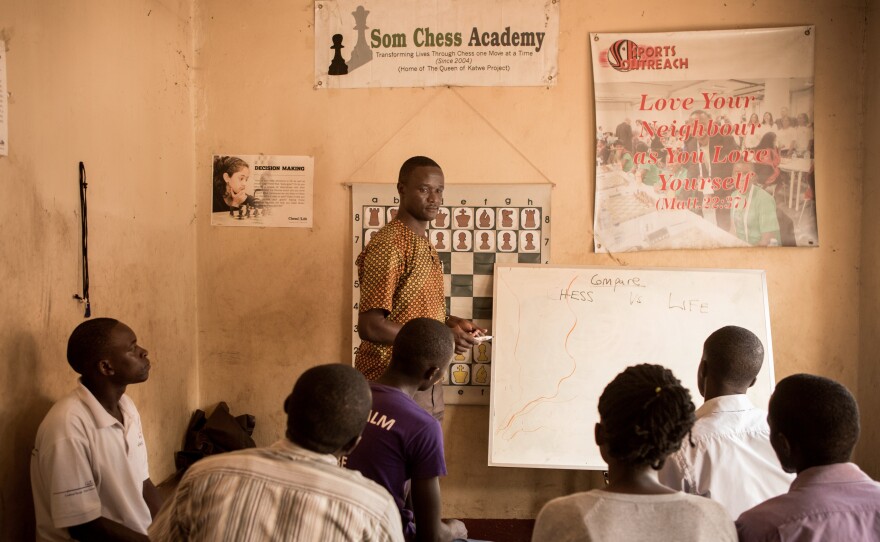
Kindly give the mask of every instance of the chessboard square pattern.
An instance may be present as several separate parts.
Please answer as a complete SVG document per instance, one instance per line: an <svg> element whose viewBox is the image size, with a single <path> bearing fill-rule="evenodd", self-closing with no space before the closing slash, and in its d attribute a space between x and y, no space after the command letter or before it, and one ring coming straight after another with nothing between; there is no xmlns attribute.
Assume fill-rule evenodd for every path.
<svg viewBox="0 0 880 542"><path fill-rule="evenodd" d="M448 252L439 252L438 254L443 267L443 273L450 273L452 257L452 254Z"/></svg>
<svg viewBox="0 0 880 542"><path fill-rule="evenodd" d="M363 214L362 218L366 227L373 228L380 228L385 225L386 211L386 207L374 206L365 206L363 210Z"/></svg>
<svg viewBox="0 0 880 542"><path fill-rule="evenodd" d="M494 265L496 261L496 253L477 253L473 255L473 274L478 275L494 275Z"/></svg>
<svg viewBox="0 0 880 542"><path fill-rule="evenodd" d="M534 207L521 209L521 228L527 230L535 230L540 228L541 222L541 210Z"/></svg>
<svg viewBox="0 0 880 542"><path fill-rule="evenodd" d="M476 297L491 297L493 293L493 275L478 275L474 274L472 277L472 295Z"/></svg>
<svg viewBox="0 0 880 542"><path fill-rule="evenodd" d="M519 246L521 252L532 253L536 253L540 252L540 244L541 240L538 234L540 232L533 232L524 230L519 232Z"/></svg>
<svg viewBox="0 0 880 542"><path fill-rule="evenodd" d="M465 229L472 230L474 227L474 222L473 217L474 213L473 208L463 207L454 207L452 210L453 214L452 219L452 225L453 229Z"/></svg>
<svg viewBox="0 0 880 542"><path fill-rule="evenodd" d="M491 342L483 342L472 348L472 353L473 361L479 363L491 363Z"/></svg>
<svg viewBox="0 0 880 542"><path fill-rule="evenodd" d="M462 318L470 319L474 318L472 301L471 298L457 297L451 297L450 302L450 310L449 314Z"/></svg>
<svg viewBox="0 0 880 542"><path fill-rule="evenodd" d="M529 264L541 264L541 253L518 253L518 263Z"/></svg>
<svg viewBox="0 0 880 542"><path fill-rule="evenodd" d="M481 207L476 210L476 227L481 230L493 229L495 222L495 212L494 208L486 207Z"/></svg>
<svg viewBox="0 0 880 542"><path fill-rule="evenodd" d="M471 274L473 271L474 261L475 254L468 252L457 252L449 254L451 257L451 264L449 268L444 271L454 274Z"/></svg>
<svg viewBox="0 0 880 542"><path fill-rule="evenodd" d="M472 349L468 349L461 353L456 353L453 357L452 363L471 363L473 360L472 353Z"/></svg>
<svg viewBox="0 0 880 542"><path fill-rule="evenodd" d="M454 273L451 277L451 297L470 297L474 295L473 275L455 275Z"/></svg>
<svg viewBox="0 0 880 542"><path fill-rule="evenodd" d="M503 208L498 208L496 212L496 230L511 230L518 229L519 215L519 208L505 207Z"/></svg>
<svg viewBox="0 0 880 542"><path fill-rule="evenodd" d="M438 214L434 221L430 221L430 228L435 229L450 229L450 222L449 218L450 214L450 207L440 207L438 210Z"/></svg>
<svg viewBox="0 0 880 542"><path fill-rule="evenodd" d="M472 250L473 246L472 241L473 241L472 232L469 230L453 230L452 235L451 233L452 239L451 245L454 252L468 252Z"/></svg>
<svg viewBox="0 0 880 542"><path fill-rule="evenodd" d="M518 259L518 253L496 253L496 263L503 265L507 264L511 264L520 263Z"/></svg>
<svg viewBox="0 0 880 542"><path fill-rule="evenodd" d="M492 305L493 299L490 297L474 297L472 301L472 314L471 318L476 319L492 319Z"/></svg>
<svg viewBox="0 0 880 542"><path fill-rule="evenodd" d="M488 385L491 381L491 366L487 364L478 363L471 366L471 383L474 385Z"/></svg>
<svg viewBox="0 0 880 542"><path fill-rule="evenodd" d="M449 366L451 384L456 385L466 385L470 383L470 365L462 363L454 363Z"/></svg>

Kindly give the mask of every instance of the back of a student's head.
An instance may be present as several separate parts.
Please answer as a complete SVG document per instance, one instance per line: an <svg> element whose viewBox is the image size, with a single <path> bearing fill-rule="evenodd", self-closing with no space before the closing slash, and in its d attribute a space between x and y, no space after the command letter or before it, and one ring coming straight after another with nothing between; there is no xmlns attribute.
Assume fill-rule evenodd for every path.
<svg viewBox="0 0 880 542"><path fill-rule="evenodd" d="M454 354L454 337L450 328L440 321L429 318L416 318L407 322L398 333L393 344L391 366L396 372L415 379L422 378L428 370L435 367L444 370Z"/></svg>
<svg viewBox="0 0 880 542"><path fill-rule="evenodd" d="M754 382L763 364L764 348L760 339L750 330L736 326L725 326L712 333L704 342L703 359L707 375L717 382L737 387L749 387Z"/></svg>
<svg viewBox="0 0 880 542"><path fill-rule="evenodd" d="M120 322L112 318L95 318L81 322L73 331L68 339L67 350L67 356L68 362L75 372L82 375L92 366L107 355L112 332Z"/></svg>
<svg viewBox="0 0 880 542"><path fill-rule="evenodd" d="M659 365L642 364L629 367L615 377L605 388L600 398L598 407L607 453L616 460L634 466L649 466L660 470L666 457L680 448L683 439L690 431L695 421L695 408L689 392L673 374L670 370Z"/></svg>
<svg viewBox="0 0 880 542"><path fill-rule="evenodd" d="M828 378L806 374L797 374L785 378L778 383L770 399L768 418L772 433L784 435L793 452L793 459L801 465L786 465L784 457L779 456L785 467L802 469L817 466L848 462L859 437L860 428L858 406L853 396L843 385Z"/></svg>
<svg viewBox="0 0 880 542"><path fill-rule="evenodd" d="M366 423L372 399L369 386L362 374L352 367L340 364L328 364L311 368L304 372L297 381L292 392L287 398L284 405L287 416L287 437L297 445L319 453L335 453L343 449L359 437Z"/></svg>

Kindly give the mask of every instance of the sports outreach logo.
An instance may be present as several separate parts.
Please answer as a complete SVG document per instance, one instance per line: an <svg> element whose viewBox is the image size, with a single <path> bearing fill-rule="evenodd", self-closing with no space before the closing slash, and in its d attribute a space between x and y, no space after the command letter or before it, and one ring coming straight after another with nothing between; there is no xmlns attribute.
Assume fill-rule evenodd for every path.
<svg viewBox="0 0 880 542"><path fill-rule="evenodd" d="M673 69L682 70L688 69L688 58L676 56L676 45L640 46L631 40L623 39L615 42L608 50L600 54L600 65L609 66L618 71L624 72L636 70L669 70Z"/></svg>

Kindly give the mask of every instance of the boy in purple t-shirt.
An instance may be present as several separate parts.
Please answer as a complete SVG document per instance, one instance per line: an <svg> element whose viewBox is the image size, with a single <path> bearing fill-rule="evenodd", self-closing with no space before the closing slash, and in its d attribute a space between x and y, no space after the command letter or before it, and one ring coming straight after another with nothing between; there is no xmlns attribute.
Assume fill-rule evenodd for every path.
<svg viewBox="0 0 880 542"><path fill-rule="evenodd" d="M418 405L412 397L415 392L427 390L441 378L454 354L454 338L449 328L437 320L426 318L409 320L401 329L394 342L391 362L385 373L375 382L370 383L373 396L372 408L360 443L355 450L341 461L345 467L359 471L366 477L382 485L391 493L400 509L405 538L410 540L453 540L467 537L466 527L460 520L442 520L439 477L446 474L442 432L439 422ZM407 500L411 490L411 505Z"/></svg>

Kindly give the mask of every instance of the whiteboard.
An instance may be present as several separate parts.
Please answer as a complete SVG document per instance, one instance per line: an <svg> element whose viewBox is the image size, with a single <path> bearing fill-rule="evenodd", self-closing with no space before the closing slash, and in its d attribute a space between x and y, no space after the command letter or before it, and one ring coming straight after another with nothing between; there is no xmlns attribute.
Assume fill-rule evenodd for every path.
<svg viewBox="0 0 880 542"><path fill-rule="evenodd" d="M696 374L704 341L715 329L733 324L754 331L764 345L765 359L757 381L748 394L754 404L765 410L775 382L765 272L760 270L738 270L554 266L540 265L495 265L489 443L489 466L501 466L588 469L607 468L594 441L594 426L598 419L597 402L605 386L628 365L651 363L668 366L689 390L697 408L703 401L698 391Z"/></svg>

